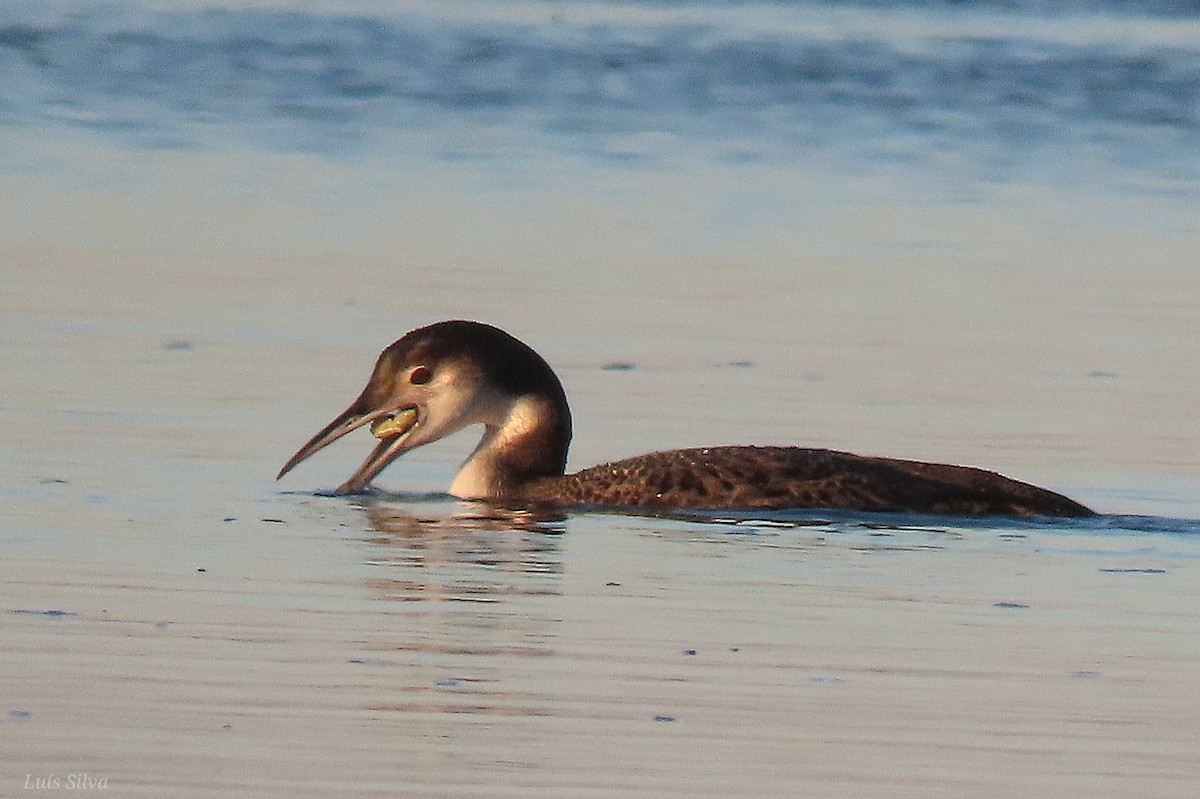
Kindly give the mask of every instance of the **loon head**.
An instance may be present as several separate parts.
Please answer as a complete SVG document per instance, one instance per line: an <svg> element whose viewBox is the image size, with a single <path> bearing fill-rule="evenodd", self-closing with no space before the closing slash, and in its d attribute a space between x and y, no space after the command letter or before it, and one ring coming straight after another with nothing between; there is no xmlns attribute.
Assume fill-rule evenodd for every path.
<svg viewBox="0 0 1200 799"><path fill-rule="evenodd" d="M498 328L476 322L457 320L438 323L413 330L381 352L366 387L351 405L301 447L279 471L278 480L306 458L359 427L368 425L379 442L361 466L337 489L338 493L357 493L402 453L452 434L474 424L485 425L482 439L451 486L450 493L463 498L498 498L524 480L563 474L571 435L570 415L562 385L548 364L529 347Z"/></svg>

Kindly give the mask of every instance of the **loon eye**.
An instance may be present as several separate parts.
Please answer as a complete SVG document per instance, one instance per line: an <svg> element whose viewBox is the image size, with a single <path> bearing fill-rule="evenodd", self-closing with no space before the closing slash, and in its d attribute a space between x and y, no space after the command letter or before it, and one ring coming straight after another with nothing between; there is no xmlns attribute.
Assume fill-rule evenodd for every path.
<svg viewBox="0 0 1200 799"><path fill-rule="evenodd" d="M414 385L423 385L429 382L432 376L431 370L424 366L420 366L413 370L409 376L409 382Z"/></svg>

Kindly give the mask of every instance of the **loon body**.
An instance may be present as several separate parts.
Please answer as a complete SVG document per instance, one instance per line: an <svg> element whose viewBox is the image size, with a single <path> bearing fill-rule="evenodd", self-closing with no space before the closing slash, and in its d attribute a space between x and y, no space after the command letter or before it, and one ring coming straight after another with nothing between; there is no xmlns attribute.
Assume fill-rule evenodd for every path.
<svg viewBox="0 0 1200 799"><path fill-rule="evenodd" d="M413 330L381 352L366 387L351 406L300 448L278 473L280 478L303 460L353 430L368 424L380 442L360 467L336 491L356 494L400 454L478 423L484 426L483 436L450 485L450 495L512 505L603 506L635 510L825 508L963 515L1005 515L1088 516L1093 511L1060 494L977 468L852 454L833 450L789 447L725 446L655 452L565 474L572 422L565 392L551 367L531 348L500 329L477 322L448 321Z"/></svg>

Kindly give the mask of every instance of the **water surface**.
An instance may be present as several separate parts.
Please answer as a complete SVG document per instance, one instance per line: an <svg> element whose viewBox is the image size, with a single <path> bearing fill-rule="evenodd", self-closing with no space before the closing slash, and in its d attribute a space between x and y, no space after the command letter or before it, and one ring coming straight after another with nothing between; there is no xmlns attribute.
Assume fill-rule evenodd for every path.
<svg viewBox="0 0 1200 799"><path fill-rule="evenodd" d="M1188 4L882 3L162 3L0 5L0 284L1 679L0 794L50 776L104 778L114 795L611 796L1193 796L1195 784L1199 465L1200 284L1197 191L1197 19ZM409 328L452 316L490 320L531 343L560 371L577 421L571 468L663 447L734 443L795 444L981 465L1065 492L1103 513L1097 520L1058 523L797 513L670 519L575 513L560 519L503 519L440 495L473 442L469 433L406 456L377 481L387 491L356 499L321 497L365 456L369 436L349 437L274 484L281 462L357 394L378 351Z"/></svg>

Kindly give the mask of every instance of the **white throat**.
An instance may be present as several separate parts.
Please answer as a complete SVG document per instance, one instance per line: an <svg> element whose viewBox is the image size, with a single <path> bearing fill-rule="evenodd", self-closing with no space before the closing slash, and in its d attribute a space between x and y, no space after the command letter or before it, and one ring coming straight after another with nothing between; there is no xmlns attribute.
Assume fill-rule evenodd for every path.
<svg viewBox="0 0 1200 799"><path fill-rule="evenodd" d="M487 499L501 497L504 492L503 455L509 448L519 445L520 440L535 429L546 410L544 401L531 397L519 397L508 402L502 412L488 415L496 419L492 423L485 422L484 433L478 445L459 470L449 488L449 492L452 496L463 499Z"/></svg>

